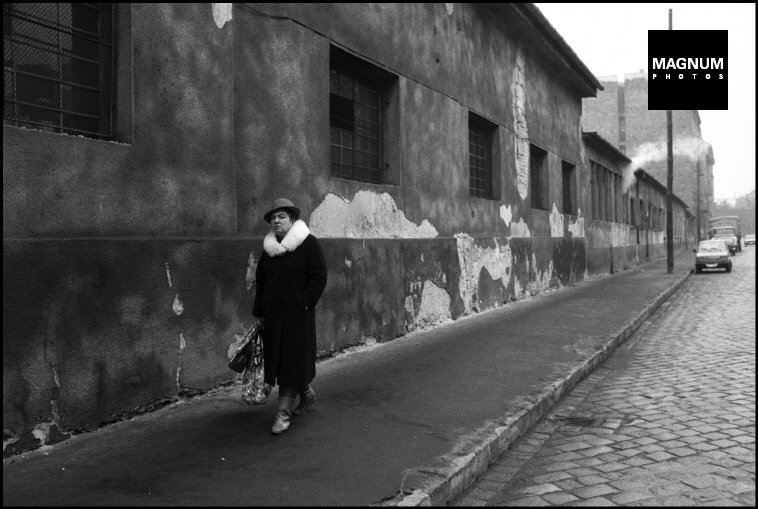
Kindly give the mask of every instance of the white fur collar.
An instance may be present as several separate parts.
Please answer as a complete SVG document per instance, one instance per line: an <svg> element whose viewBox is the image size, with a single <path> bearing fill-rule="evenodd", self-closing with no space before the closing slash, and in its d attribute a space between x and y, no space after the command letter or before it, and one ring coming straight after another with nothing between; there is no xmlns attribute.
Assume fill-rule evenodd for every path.
<svg viewBox="0 0 758 509"><path fill-rule="evenodd" d="M279 244L272 229L264 238L264 249L269 256L273 257L282 255L288 252L293 251L300 246L310 233L310 231L306 224L301 220L297 220Z"/></svg>

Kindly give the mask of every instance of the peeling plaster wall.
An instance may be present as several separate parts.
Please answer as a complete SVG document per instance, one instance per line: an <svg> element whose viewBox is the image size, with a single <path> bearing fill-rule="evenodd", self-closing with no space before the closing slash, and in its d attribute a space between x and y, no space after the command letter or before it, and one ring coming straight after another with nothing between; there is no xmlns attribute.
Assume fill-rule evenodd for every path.
<svg viewBox="0 0 758 509"><path fill-rule="evenodd" d="M224 27L227 23L231 21L233 17L233 4L229 3L212 3L212 9L213 17L217 27L220 29Z"/></svg>
<svg viewBox="0 0 758 509"><path fill-rule="evenodd" d="M387 192L379 195L370 191L359 191L351 202L333 194L328 194L322 203L318 205L311 215L310 226L312 233L318 237L359 238L432 238L438 235L437 231L425 218L419 226L410 222L402 211L398 209L394 199Z"/></svg>
<svg viewBox="0 0 758 509"><path fill-rule="evenodd" d="M531 140L550 152L550 175L560 169L560 156L575 162L580 101L482 4L323 4L311 9L298 4L258 4L269 16L262 16L239 4L131 4L130 87L118 96L130 98L130 137L108 142L4 126L4 302L12 303L4 320L4 396L4 428L14 436L6 451L61 439L72 430L91 430L102 424L235 379L226 366L249 322L262 237L269 228L261 219L275 196L292 197L325 248L330 280L317 313L318 351L323 356L352 345L391 340L412 331L557 288L583 277L587 259L583 218L532 210L523 202L528 194L528 145ZM387 97L396 106L392 182L371 184L330 177L328 120L329 56L332 42L398 76ZM501 162L498 199L473 198L468 191L468 112L485 116L498 126L496 159ZM560 195L555 181L551 182L551 203Z"/></svg>
<svg viewBox="0 0 758 509"><path fill-rule="evenodd" d="M585 231L587 243L587 274L600 274L625 270L666 256L665 234L664 225L660 224L657 230L645 215L641 216L636 204L634 215L639 225L631 225L624 222L612 222L593 219L581 220L582 229ZM589 172L591 159L609 168L619 169L627 164L624 160L613 158L606 153L600 153L594 143L582 143L582 153L584 166L580 174L580 187L586 189L584 203L587 211L592 209L591 203L592 197ZM627 202L630 198L636 203L642 198L646 208L648 203L661 208L665 207L665 191L644 179L639 181L635 178L623 198L625 203L620 207L619 215L630 206ZM694 234L686 235L684 220L685 211L680 201L674 200L675 235L674 250L690 249L694 242ZM579 224L581 214L576 217ZM643 226L648 224L654 227L650 228Z"/></svg>
<svg viewBox="0 0 758 509"><path fill-rule="evenodd" d="M555 202L553 202L552 210L550 214L550 221L551 237L564 237L564 221L563 214L559 212Z"/></svg>
<svg viewBox="0 0 758 509"><path fill-rule="evenodd" d="M522 200L526 200L529 183L529 143L528 139L529 135L526 121L525 110L526 106L525 101L525 68L523 52L519 44L516 54L516 63L515 63L511 86L513 99L514 121L513 129L515 134L515 158L518 194Z"/></svg>
<svg viewBox="0 0 758 509"><path fill-rule="evenodd" d="M409 331L417 329L441 324L452 319L451 311L450 307L451 303L451 299L445 289L441 288L432 281L428 280L423 283L421 290L421 300L417 314L414 309L413 299L411 294L418 291L418 287L411 287L411 292L406 298L406 312L412 317L409 324L406 325Z"/></svg>
<svg viewBox="0 0 758 509"><path fill-rule="evenodd" d="M459 261L461 272L459 291L465 307L465 313L481 310L479 289L482 270L486 270L489 277L492 281L499 281L505 296L510 281L512 261L510 249L507 244L500 246L497 239L493 239L494 246L481 246L471 237L466 234L456 235Z"/></svg>
<svg viewBox="0 0 758 509"><path fill-rule="evenodd" d="M176 399L180 393L206 390L223 380L228 344L235 331L241 331L249 315L250 304L244 285L244 271L228 270L247 257L242 245L228 242L204 242L71 240L43 242L8 241L4 242L4 299L13 296L14 310L3 315L4 361L17 369L4 369L4 427L19 433L45 421L61 430L91 430L108 421L155 402ZM8 342L13 338L24 338L24 342Z"/></svg>
<svg viewBox="0 0 758 509"><path fill-rule="evenodd" d="M506 235L510 233L500 220L500 205L511 205L515 221L523 218L533 234L550 235L549 224L536 233L524 203L528 190L528 144L533 139L552 154L551 173L556 172L557 153L577 165L581 99L562 82L557 82L548 67L537 61L532 49L513 36L483 4L456 4L452 11L441 4L324 4L313 10L287 3L266 5L260 8L276 20L238 8L232 23L246 28L235 32L235 94L246 99L235 102L237 176L241 189L256 189L254 194L239 193L238 223L242 232L263 236L267 226L260 220L272 196L297 196L302 210L315 211L330 193L352 202L359 193L369 191L381 196L388 194L410 222L420 226L426 219L442 237L464 232L473 236ZM370 62L376 62L398 78L390 93L397 106L396 158L391 185L361 183L329 177L328 104L320 98L328 96L329 45L331 41ZM460 134L466 132L469 112L482 115L498 125L501 173L497 200L484 200L468 195L468 141ZM270 132L277 132L276 143L268 143ZM467 67L467 73L459 73L461 63Z"/></svg>
<svg viewBox="0 0 758 509"><path fill-rule="evenodd" d="M585 236L584 225L584 219L582 216L582 212L581 208L580 208L576 217L576 221L568 223L568 230L572 237L576 238Z"/></svg>

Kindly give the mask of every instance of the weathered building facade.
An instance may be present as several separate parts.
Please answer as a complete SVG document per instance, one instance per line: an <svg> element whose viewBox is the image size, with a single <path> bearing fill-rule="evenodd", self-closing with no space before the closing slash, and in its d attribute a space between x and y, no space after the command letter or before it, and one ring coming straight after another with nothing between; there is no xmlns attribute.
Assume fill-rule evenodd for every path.
<svg viewBox="0 0 758 509"><path fill-rule="evenodd" d="M666 205L667 187L643 169L639 168L614 145L595 132L583 132L584 164L588 174L589 200L585 225L587 245L587 269L589 273L605 273L626 270L642 262L666 257ZM695 224L694 217L683 200L674 194L672 202L674 242L675 249L685 249L693 245L695 237Z"/></svg>
<svg viewBox="0 0 758 509"><path fill-rule="evenodd" d="M226 364L250 318L255 268L268 227L262 218L274 197L292 198L325 249L330 278L316 316L321 356L351 345L387 341L412 331L583 279L588 271L588 252L602 252L603 235L586 238L585 221L592 198L581 128L582 98L593 97L600 84L532 4L119 4L91 13L79 4L24 4L7 13L14 44L28 50L27 30L69 32L77 23L101 39L99 49L85 56L87 44L72 43L65 51L34 42L55 59L56 66L23 59L30 53L11 48L15 67L5 94L3 137L4 207L3 419L5 453L58 439L66 433L89 430L127 414L234 380ZM91 82L79 67L97 61ZM106 104L99 112L86 110L93 102Z"/></svg>
<svg viewBox="0 0 758 509"><path fill-rule="evenodd" d="M583 130L596 132L615 145L639 167L644 167L647 172L660 182L667 183L667 122L665 110L648 110L648 75L643 71L624 75L624 82L618 82L615 76L599 78L605 88L594 98L583 99ZM713 167L715 162L711 145L702 138L700 117L697 110L674 110L672 114L673 158L673 190L675 195L682 199L701 226L701 237L704 238L714 194Z"/></svg>

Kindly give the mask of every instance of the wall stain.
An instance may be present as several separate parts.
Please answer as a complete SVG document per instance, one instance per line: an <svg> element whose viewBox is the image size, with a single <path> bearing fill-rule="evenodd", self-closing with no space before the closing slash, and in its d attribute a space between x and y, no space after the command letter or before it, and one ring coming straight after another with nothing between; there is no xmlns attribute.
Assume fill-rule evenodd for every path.
<svg viewBox="0 0 758 509"><path fill-rule="evenodd" d="M183 305L179 298L178 292L175 296L172 307L174 312L177 316L181 315L183 313L184 309Z"/></svg>

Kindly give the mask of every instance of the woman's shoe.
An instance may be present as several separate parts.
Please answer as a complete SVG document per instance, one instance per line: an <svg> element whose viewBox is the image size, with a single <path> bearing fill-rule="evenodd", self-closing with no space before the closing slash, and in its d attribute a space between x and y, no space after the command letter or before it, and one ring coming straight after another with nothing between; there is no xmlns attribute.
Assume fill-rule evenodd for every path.
<svg viewBox="0 0 758 509"><path fill-rule="evenodd" d="M272 426L271 433L276 435L280 434L284 432L289 428L290 424L290 417L291 415L289 411L281 409L279 409L276 414L275 419Z"/></svg>
<svg viewBox="0 0 758 509"><path fill-rule="evenodd" d="M310 407L315 403L316 395L314 390L309 386L307 391L300 393L300 402L298 406L293 413L294 415L298 416L305 415Z"/></svg>
<svg viewBox="0 0 758 509"><path fill-rule="evenodd" d="M278 407L272 427L271 432L277 435L286 431L290 425L290 420L295 402L295 398L280 396L278 400Z"/></svg>

